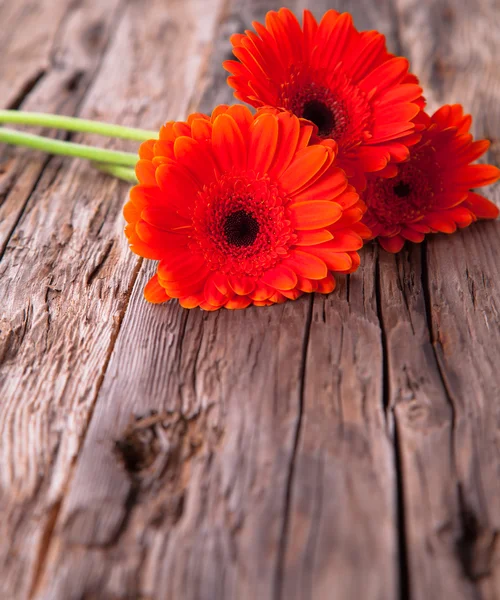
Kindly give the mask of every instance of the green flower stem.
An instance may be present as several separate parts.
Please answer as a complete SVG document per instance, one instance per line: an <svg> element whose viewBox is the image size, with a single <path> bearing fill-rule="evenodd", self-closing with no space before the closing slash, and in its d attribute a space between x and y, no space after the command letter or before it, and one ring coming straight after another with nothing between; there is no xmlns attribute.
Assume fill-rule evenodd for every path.
<svg viewBox="0 0 500 600"><path fill-rule="evenodd" d="M36 126L59 129L70 131L90 133L111 137L141 141L158 138L158 132L133 128L78 118L41 113L12 110L0 110L0 123L7 123L31 126Z"/></svg>
<svg viewBox="0 0 500 600"><path fill-rule="evenodd" d="M96 162L134 167L138 160L138 156L132 153L110 150L95 147L57 140L0 127L0 143L4 143L31 148L53 154L87 159Z"/></svg>
<svg viewBox="0 0 500 600"><path fill-rule="evenodd" d="M129 182L137 184L138 182L134 169L127 167L116 165L97 163L93 163L93 166L97 168L101 172L111 175L119 179Z"/></svg>

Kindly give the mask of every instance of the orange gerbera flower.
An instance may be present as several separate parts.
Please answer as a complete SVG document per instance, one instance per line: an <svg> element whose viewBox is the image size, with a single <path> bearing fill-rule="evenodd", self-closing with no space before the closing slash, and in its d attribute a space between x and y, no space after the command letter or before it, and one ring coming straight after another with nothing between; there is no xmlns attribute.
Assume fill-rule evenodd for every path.
<svg viewBox="0 0 500 600"><path fill-rule="evenodd" d="M358 251L369 232L360 221L365 207L341 170L334 165L336 145L333 141L320 145L308 145L314 128L289 113L254 115L244 106L219 106L210 117L200 114L191 115L187 122L170 122L161 128L158 140L147 141L141 146L136 171L140 184L132 189L123 213L127 221L126 232L132 250L143 257L159 260L157 273L146 286L145 297L156 304L177 297L183 307L213 310L220 308L243 308L251 304L266 305L296 298L304 292L331 292L336 284L331 272L348 273L356 269L359 263Z"/></svg>
<svg viewBox="0 0 500 600"><path fill-rule="evenodd" d="M223 65L232 75L227 81L235 90L236 97L256 107L267 105L286 109L315 123L320 139L334 138L339 147L339 161L349 177L359 176L353 183L361 190L365 183L363 173L379 171L390 162L404 161L408 156L408 146L418 141L412 121L424 104L417 78L407 73L409 65L405 58L395 57L387 52L384 36L376 31L359 32L354 28L351 15L328 10L318 24L309 10L304 10L303 29L290 10L284 8L276 12L272 11L267 14L265 27L257 22L253 23L257 34L250 31L232 36L233 52L239 61L228 60Z"/></svg>
<svg viewBox="0 0 500 600"><path fill-rule="evenodd" d="M368 206L364 220L385 249L391 252L399 252L406 241L421 242L427 233L453 233L457 227L466 227L479 218L497 218L500 210L490 201L469 189L490 184L500 178L500 170L495 166L483 164L471 164L489 148L488 140L474 141L469 131L472 120L470 115L464 115L462 107L457 104L443 106L431 118L423 112L419 118L425 126L421 141L412 147L409 161L398 166L398 172L395 177L387 179L371 176L363 197Z"/></svg>

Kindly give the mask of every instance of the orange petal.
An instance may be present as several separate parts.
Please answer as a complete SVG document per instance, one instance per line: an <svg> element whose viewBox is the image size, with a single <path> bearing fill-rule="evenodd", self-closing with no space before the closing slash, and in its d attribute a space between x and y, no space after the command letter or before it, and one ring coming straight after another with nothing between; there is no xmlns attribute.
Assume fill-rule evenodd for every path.
<svg viewBox="0 0 500 600"><path fill-rule="evenodd" d="M192 296L186 296L179 298L179 303L183 308L190 309L195 308L199 306L203 300L201 296L199 295L194 295Z"/></svg>
<svg viewBox="0 0 500 600"><path fill-rule="evenodd" d="M200 143L190 137L183 136L176 139L174 146L174 152L179 163L187 169L192 177L199 182L201 186L210 184L216 178L216 168L213 160L210 154L203 147Z"/></svg>
<svg viewBox="0 0 500 600"><path fill-rule="evenodd" d="M156 185L155 172L155 168L150 160L140 159L137 163L135 169L135 173L140 183L146 186L152 186Z"/></svg>
<svg viewBox="0 0 500 600"><path fill-rule="evenodd" d="M256 286L253 292L250 293L249 296L253 301L258 302L263 302L268 300L273 294L275 290L271 287L265 284L260 282L256 282Z"/></svg>
<svg viewBox="0 0 500 600"><path fill-rule="evenodd" d="M247 308L251 303L252 305L252 301L249 297L243 296L236 296L229 299L224 306L226 309L230 309L237 310Z"/></svg>
<svg viewBox="0 0 500 600"><path fill-rule="evenodd" d="M318 293L327 294L331 293L336 287L336 282L334 276L330 272L325 278L318 282L318 286L317 291Z"/></svg>
<svg viewBox="0 0 500 600"><path fill-rule="evenodd" d="M211 140L212 134L212 125L209 120L201 119L194 119L191 124L191 133L194 139L200 142Z"/></svg>
<svg viewBox="0 0 500 600"><path fill-rule="evenodd" d="M282 113L277 116L278 121L279 141L272 165L269 169L269 176L277 179L288 167L295 153L300 133L300 122L296 117L287 113Z"/></svg>
<svg viewBox="0 0 500 600"><path fill-rule="evenodd" d="M294 158L287 169L282 175L280 181L281 186L287 193L291 194L303 186L314 177L314 176L322 167L325 162L329 157L329 153L326 147L318 145L314 145L298 151Z"/></svg>
<svg viewBox="0 0 500 600"><path fill-rule="evenodd" d="M298 275L306 278L318 280L326 277L328 270L326 264L320 258L302 250L292 250L290 253L290 257L282 263L288 266Z"/></svg>
<svg viewBox="0 0 500 600"><path fill-rule="evenodd" d="M335 231L333 235L333 239L324 243L319 246L314 246L317 248L328 249L337 252L355 251L363 247L363 241L360 236L350 230L342 230L340 231Z"/></svg>
<svg viewBox="0 0 500 600"><path fill-rule="evenodd" d="M333 237L332 233L325 229L320 229L316 230L312 230L308 231L302 230L298 230L296 234L298 239L295 241L295 245L300 246L306 246L318 244L331 240Z"/></svg>
<svg viewBox="0 0 500 600"><path fill-rule="evenodd" d="M308 230L312 230L329 226L341 217L342 211L339 205L335 202L324 201L318 200L295 203L289 206L290 216L293 226L297 229Z"/></svg>
<svg viewBox="0 0 500 600"><path fill-rule="evenodd" d="M322 249L317 246L308 247L308 252L320 258L326 265L329 270L342 272L349 270L352 266L352 259L348 252L336 252L326 249Z"/></svg>
<svg viewBox="0 0 500 600"><path fill-rule="evenodd" d="M232 117L235 121L242 134L244 139L247 140L248 132L254 120L254 118L251 112L248 107L241 105L232 105L227 109L226 114Z"/></svg>
<svg viewBox="0 0 500 600"><path fill-rule="evenodd" d="M134 223L138 221L141 217L141 211L132 201L128 201L125 205L123 209L123 215L127 223Z"/></svg>
<svg viewBox="0 0 500 600"><path fill-rule="evenodd" d="M281 291L281 294L290 300L295 300L301 296L302 296L303 292L296 288L295 289L286 291L284 290Z"/></svg>
<svg viewBox="0 0 500 600"><path fill-rule="evenodd" d="M140 159L152 160L155 154L154 149L157 140L151 139L142 143L139 148L138 152Z"/></svg>
<svg viewBox="0 0 500 600"><path fill-rule="evenodd" d="M221 293L216 286L212 278L211 277L206 280L204 288L204 295L206 302L210 304L215 307L220 307L224 305L228 300L227 296Z"/></svg>
<svg viewBox="0 0 500 600"><path fill-rule="evenodd" d="M162 207L147 207L140 213L140 217L147 222L161 229L178 232L182 230L187 233L187 229L191 229L190 221L186 218L180 215L170 206L164 206Z"/></svg>
<svg viewBox="0 0 500 600"><path fill-rule="evenodd" d="M261 282L274 288L277 290L289 290L295 287L297 283L297 277L296 273L286 266L279 265L264 273L264 274L261 278Z"/></svg>
<svg viewBox="0 0 500 600"><path fill-rule="evenodd" d="M250 129L250 145L248 155L248 168L262 174L267 172L274 158L278 140L278 123L275 116L268 113L264 113L255 120Z"/></svg>
<svg viewBox="0 0 500 600"><path fill-rule="evenodd" d="M144 296L147 301L157 304L162 303L170 299L164 288L160 284L157 275L154 275L149 281L146 285L144 291Z"/></svg>
<svg viewBox="0 0 500 600"><path fill-rule="evenodd" d="M247 160L247 149L241 132L235 120L230 116L226 114L221 114L214 121L212 133L212 143L216 156L219 165L223 171L230 171L234 169L242 170L246 168Z"/></svg>
<svg viewBox="0 0 500 600"><path fill-rule="evenodd" d="M238 276L229 276L228 279L229 284L232 289L236 294L241 296L245 296L251 293L255 288L255 281L252 277Z"/></svg>
<svg viewBox="0 0 500 600"><path fill-rule="evenodd" d="M175 209L183 216L189 216L189 209L195 201L198 193L201 189L199 184L192 178L187 170L177 165L162 165L157 169L156 178L158 185L164 194L168 203L172 204Z"/></svg>
<svg viewBox="0 0 500 600"><path fill-rule="evenodd" d="M294 201L297 202L308 200L331 200L335 198L345 190L348 184L345 174L340 168L332 167L316 181L312 185L301 190L298 194L294 196Z"/></svg>
<svg viewBox="0 0 500 600"><path fill-rule="evenodd" d="M182 247L185 247L188 241L186 236L179 234L167 232L141 220L136 225L135 229L137 234L142 241L161 250L165 249L166 250L173 249L177 251L180 251Z"/></svg>
<svg viewBox="0 0 500 600"><path fill-rule="evenodd" d="M205 265L205 260L201 255L193 254L189 252L182 252L174 261L170 260L161 260L158 266L158 274L162 281L173 282L190 278Z"/></svg>

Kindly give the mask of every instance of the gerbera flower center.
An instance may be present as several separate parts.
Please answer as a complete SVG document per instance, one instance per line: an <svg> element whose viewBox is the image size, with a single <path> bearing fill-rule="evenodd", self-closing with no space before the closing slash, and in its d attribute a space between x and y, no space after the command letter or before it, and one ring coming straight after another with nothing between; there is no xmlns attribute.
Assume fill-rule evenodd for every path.
<svg viewBox="0 0 500 600"><path fill-rule="evenodd" d="M293 65L290 70L287 82L281 85L279 104L299 117L307 119L314 123L318 128L318 135L323 139L331 138L335 140L341 149L347 150L358 145L371 137L372 114L369 102L364 92L359 89L342 70L340 63L334 70L322 72L311 72L307 66Z"/></svg>
<svg viewBox="0 0 500 600"><path fill-rule="evenodd" d="M209 268L231 275L241 275L258 276L278 263L281 257L286 256L289 246L295 242L296 237L292 230L287 208L290 198L266 175L260 175L250 171L243 173L227 173L200 193L194 208L193 218L194 234L192 242L203 254Z"/></svg>
<svg viewBox="0 0 500 600"><path fill-rule="evenodd" d="M312 100L305 103L302 112L302 117L314 123L318 128L318 134L323 137L331 133L335 128L335 115L328 105L318 100Z"/></svg>
<svg viewBox="0 0 500 600"><path fill-rule="evenodd" d="M245 247L253 244L259 232L259 225L256 219L249 213L242 209L227 216L223 227L227 242L231 245L238 247Z"/></svg>
<svg viewBox="0 0 500 600"><path fill-rule="evenodd" d="M394 184L393 190L396 195L400 198L403 198L409 196L411 192L411 188L409 184L401 180L395 186Z"/></svg>
<svg viewBox="0 0 500 600"><path fill-rule="evenodd" d="M387 235L391 235L395 227L407 223L418 221L436 202L435 198L443 189L440 166L436 161L434 149L427 145L411 156L410 161L401 165L397 177L388 179L374 177L370 179L364 197L368 207L365 219L367 225L379 231L381 226Z"/></svg>

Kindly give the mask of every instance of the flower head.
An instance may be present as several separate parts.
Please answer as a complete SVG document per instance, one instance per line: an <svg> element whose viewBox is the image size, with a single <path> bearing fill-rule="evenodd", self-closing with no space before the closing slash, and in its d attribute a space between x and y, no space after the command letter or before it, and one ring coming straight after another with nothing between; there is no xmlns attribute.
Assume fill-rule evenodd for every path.
<svg viewBox="0 0 500 600"><path fill-rule="evenodd" d="M159 140L150 140L141 146L136 172L140 183L132 191L123 212L127 221L126 232L132 250L143 257L159 260L157 273L146 286L145 297L152 302L162 302L176 297L185 308L200 306L204 309L243 308L251 304L266 305L296 298L305 292L330 292L336 284L331 272L349 273L359 266L358 250L369 233L361 221L365 207L341 170L335 166L336 144L330 141L319 145L308 145L314 128L288 113L274 114L262 112L255 116L244 106L219 106L210 117L200 114L191 115L187 122L168 122L160 131Z"/></svg>
<svg viewBox="0 0 500 600"><path fill-rule="evenodd" d="M370 176L367 188L363 195L368 207L364 220L385 249L391 252L398 252L403 246L405 241L422 242L426 233L453 233L457 227L466 227L479 218L496 218L500 212L493 203L469 189L493 183L500 177L500 170L494 166L485 164L471 164L489 148L489 142L485 140L474 141L469 131L472 119L469 115L464 115L462 107L458 104L442 106L431 118L422 112L420 119L424 125L421 142L411 148L409 160L398 167L396 176L388 178Z"/></svg>
<svg viewBox="0 0 500 600"><path fill-rule="evenodd" d="M250 31L232 36L233 52L239 61L229 60L223 65L231 74L227 82L235 89L236 97L256 107L268 105L289 110L299 117L313 122L321 139L333 138L339 146L339 162L358 190L364 186L364 173L382 170L390 162L398 162L408 158L408 147L418 141L412 121L424 104L416 77L408 73L408 60L387 53L384 36L376 31L359 32L354 27L351 16L347 13L340 14L334 10L327 11L319 24L308 10L304 11L303 28L291 11L285 8L267 13L265 26L254 22L255 33Z"/></svg>

